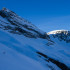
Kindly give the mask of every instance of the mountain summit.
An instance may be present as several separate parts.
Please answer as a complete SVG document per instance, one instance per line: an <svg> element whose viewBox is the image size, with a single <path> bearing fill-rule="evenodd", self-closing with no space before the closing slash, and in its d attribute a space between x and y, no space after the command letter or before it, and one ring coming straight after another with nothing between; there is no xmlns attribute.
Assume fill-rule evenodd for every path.
<svg viewBox="0 0 70 70"><path fill-rule="evenodd" d="M2 8L4 9L0 10L0 70L70 70L70 31L62 30L53 31L48 33L45 32L41 30L34 25L30 22L19 16L17 14L10 10L6 8Z"/></svg>

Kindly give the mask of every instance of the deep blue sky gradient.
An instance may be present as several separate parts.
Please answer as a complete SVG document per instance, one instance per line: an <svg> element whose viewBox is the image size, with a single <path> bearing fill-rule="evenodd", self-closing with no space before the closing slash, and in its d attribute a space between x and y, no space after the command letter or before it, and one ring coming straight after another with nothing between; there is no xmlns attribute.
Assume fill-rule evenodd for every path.
<svg viewBox="0 0 70 70"><path fill-rule="evenodd" d="M52 30L65 29L70 30L70 0L0 0L0 9L2 9L2 7L5 7L15 12L19 15L25 18L26 19L27 19L37 26L38 27L43 30L47 32Z"/></svg>

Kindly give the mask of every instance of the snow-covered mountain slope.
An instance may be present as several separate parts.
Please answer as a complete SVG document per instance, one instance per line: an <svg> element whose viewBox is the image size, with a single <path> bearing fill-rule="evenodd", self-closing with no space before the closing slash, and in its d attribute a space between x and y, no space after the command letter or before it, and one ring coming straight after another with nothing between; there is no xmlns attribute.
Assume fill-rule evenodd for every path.
<svg viewBox="0 0 70 70"><path fill-rule="evenodd" d="M27 45L22 45L22 43L18 41L13 37L6 33L0 30L0 70L44 70L48 69L49 70L49 68L40 64L37 60L37 58L38 58L36 54L34 54L35 50ZM29 56L32 58L27 57ZM30 59L33 58L35 59Z"/></svg>
<svg viewBox="0 0 70 70"><path fill-rule="evenodd" d="M46 38L46 33L37 28L37 27L30 23L32 23L26 20L24 18L22 18L13 12L5 8L0 11L0 18L3 19L3 20L0 20L1 23L0 25L1 28L3 28L4 30L9 30L9 32L11 32L11 33L15 33L15 34L22 34L28 37L31 37L31 38L37 38L37 37L40 37L40 38ZM5 20L3 21L3 20ZM5 25L4 25L5 24Z"/></svg>
<svg viewBox="0 0 70 70"><path fill-rule="evenodd" d="M70 46L69 48L70 42L66 42L65 40L59 40L59 38L57 37L52 36L54 35L56 36L56 34L46 34L46 32L44 32L39 29L35 26L24 19L18 16L18 15L11 11L5 8L0 11L0 70L70 70L70 60L69 62L70 56ZM60 36L61 34L63 38L63 34L64 35L67 35L65 36L69 37L66 32L65 34L60 33ZM68 39L70 38L65 38ZM57 35L59 35L58 33Z"/></svg>

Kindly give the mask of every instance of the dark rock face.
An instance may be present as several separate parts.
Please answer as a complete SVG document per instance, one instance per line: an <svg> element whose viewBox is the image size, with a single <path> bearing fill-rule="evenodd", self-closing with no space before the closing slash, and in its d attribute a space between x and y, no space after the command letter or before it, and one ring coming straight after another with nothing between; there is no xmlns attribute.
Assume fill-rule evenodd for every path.
<svg viewBox="0 0 70 70"><path fill-rule="evenodd" d="M47 32L41 32L41 30L40 30L35 26L28 21L18 16L18 15L11 11L5 8L3 8L0 12L0 16L4 18L9 22L7 23L5 22L0 20L2 23L4 22L6 25L6 26L3 24L0 24L1 27L5 30L9 30L9 32L16 34L22 35L21 34L27 37L34 38L39 38L37 37L45 39L49 37L46 33Z"/></svg>
<svg viewBox="0 0 70 70"><path fill-rule="evenodd" d="M67 42L68 43L70 43L70 39L68 35L60 34L56 35L55 34L55 39L57 36L59 40L62 41L63 40Z"/></svg>
<svg viewBox="0 0 70 70"><path fill-rule="evenodd" d="M47 62L51 62L55 64L62 70L70 70L70 68L68 67L64 64L52 58L51 58L44 54L40 52L37 52L37 54L41 57L39 58L44 57L44 60ZM54 67L50 67L52 68ZM53 70L54 70L55 69L53 69Z"/></svg>

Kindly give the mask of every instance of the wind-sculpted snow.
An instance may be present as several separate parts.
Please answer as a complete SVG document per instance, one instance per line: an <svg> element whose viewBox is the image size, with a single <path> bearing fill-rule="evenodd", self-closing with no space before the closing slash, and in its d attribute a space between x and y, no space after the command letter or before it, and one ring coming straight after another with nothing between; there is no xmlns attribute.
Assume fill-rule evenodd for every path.
<svg viewBox="0 0 70 70"><path fill-rule="evenodd" d="M28 21L20 17L15 13L5 8L0 11L0 70L70 70L70 31L61 31L63 30L58 31L54 31L47 34L39 29Z"/></svg>
<svg viewBox="0 0 70 70"><path fill-rule="evenodd" d="M28 44L24 43L27 41L24 41L26 38L26 40L28 39L23 36L24 37L19 36L21 37L17 39L19 40L15 39L18 37L14 38L16 36L14 35L13 37L9 34L5 32L0 30L0 69L2 70L6 70L4 69L9 70L16 70L14 69L21 70L19 69L24 70L47 70L45 69L49 70L53 68L55 69L56 68L58 69L56 70L60 70L56 65L52 63L45 62L43 59L39 58L38 54L35 52L39 52L38 51L37 47L36 50L32 45L31 43L31 46L28 40ZM20 39L21 38L25 39L23 40L21 43ZM32 40L30 41L33 43L35 42L32 42ZM51 63L51 67L50 66ZM34 41L34 38L33 40ZM23 45L22 43L23 42Z"/></svg>
<svg viewBox="0 0 70 70"><path fill-rule="evenodd" d="M19 44L19 42L14 39L14 38L7 34L1 31L0 32L0 70L44 70L48 69L49 70L49 68L42 65L38 62L36 60L32 59L27 56L26 57L23 53L23 56L20 52L19 54L20 50L19 52L20 49L18 49L17 50L18 46L19 46L19 48L21 47L21 45L20 43L20 47ZM12 44L16 44L17 45L15 48L15 46L12 46ZM16 50L17 51L13 50L14 49L15 49L16 47ZM8 42L8 44L6 43L4 42ZM11 50L12 47L14 48L12 49ZM4 35L3 36L3 34L4 34ZM4 37L4 38L3 39L3 37ZM6 40L6 38L7 38L7 39ZM9 43L10 43L10 44L9 45ZM25 49L25 51L26 51L26 50ZM28 52L27 51L27 53L28 53Z"/></svg>
<svg viewBox="0 0 70 70"><path fill-rule="evenodd" d="M22 64L24 65L25 64L24 59L21 61L21 59L22 57L24 58L24 56L27 57L27 59L25 58L26 59L26 62L29 59L31 60L31 63L33 63L32 65L34 65L34 66L31 67L30 68L32 68L37 65L34 65L34 63L33 62L38 62L40 65L42 65L43 68L42 70L48 69L48 70L51 69L52 70L53 69L53 70L60 70L60 68L62 68L64 70L64 68L68 70L67 66L65 66L62 62L63 62L58 60L56 61L57 58L55 58L56 56L59 56L55 54L59 52L54 52L54 54L52 52L55 51L54 48L53 49L51 48L52 47L46 46L47 40L44 40L44 39L31 39L24 36L14 35L13 34L10 34L3 31L0 31L0 46L2 46L2 47L0 47L0 49L2 49L3 48L4 50L1 50L1 57L4 56L5 58L2 59L0 59L1 61L7 61L7 59L10 60L10 56L11 56L11 61L8 61L9 64L12 64L12 66L8 67L10 65L6 64L6 62L2 62L3 64L6 64L6 68L9 68L9 69L12 68L13 65L13 63L16 63L17 62L19 64L19 62L18 61L20 61L20 65L19 66L16 64L16 66L13 69L15 69L16 67L20 67L21 68L22 67L22 69L21 70L23 69L29 67L28 65L27 67L20 66L22 61L23 62ZM9 54L8 57L3 55L6 55ZM63 68L62 67L60 67L61 65L64 66ZM11 52L11 53L8 53L8 51ZM9 49L9 50L5 50L5 49ZM55 57L53 58L53 56L55 55ZM14 61L15 59L17 59L16 61ZM62 64L59 66L59 64ZM4 69L1 67L1 69ZM14 62L12 63L13 60ZM51 53L50 51L52 51ZM19 54L19 56L17 54ZM39 56L38 54L40 54ZM22 55L22 57L20 55ZM50 57L52 57L51 59ZM19 68L17 68L19 70ZM19 59L20 56L20 59ZM28 70L29 68L27 69ZM16 51L14 52L14 51ZM17 52L15 53L15 52ZM44 55L44 54L46 54ZM8 58L6 59L6 58ZM28 62L27 63L28 64ZM29 64L30 65L30 63ZM40 67L39 68L40 69ZM46 68L44 69L44 68ZM12 51L12 52L11 51ZM13 53L13 54L12 53ZM15 55L14 55L15 54ZM41 56L40 56L41 55ZM49 59L50 58L50 59ZM55 58L55 59L54 58ZM37 63L36 63L37 64ZM38 70L38 69L37 70Z"/></svg>

